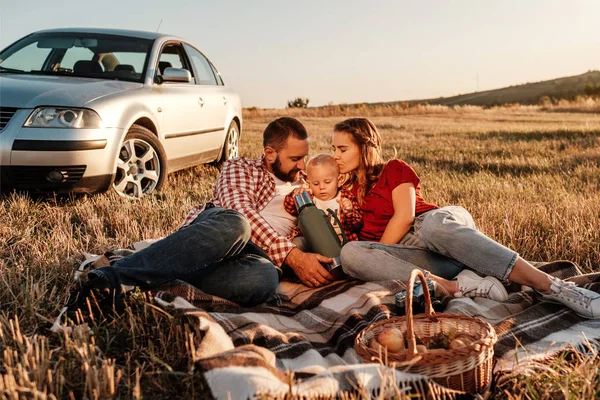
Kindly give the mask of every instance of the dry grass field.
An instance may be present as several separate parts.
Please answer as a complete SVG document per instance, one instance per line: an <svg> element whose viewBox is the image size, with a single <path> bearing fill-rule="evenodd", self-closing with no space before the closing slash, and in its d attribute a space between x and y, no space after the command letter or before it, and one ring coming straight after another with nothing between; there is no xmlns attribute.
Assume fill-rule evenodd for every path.
<svg viewBox="0 0 600 400"><path fill-rule="evenodd" d="M173 174L162 192L134 203L110 194L76 197L32 197L25 194L9 194L0 198L0 398L12 399L23 398L192 398L203 389L202 378L188 373L193 345L193 329L144 300L142 295L133 299L125 316L113 324L96 327L96 335L52 335L47 325L58 312L73 284L71 271L81 259L82 252L100 253L108 249L123 247L142 239L159 237L174 231L191 206L209 199L218 171L212 166L203 166ZM576 262L587 272L600 270L600 115L592 113L544 112L541 107L518 107L483 110L473 107L449 109L440 106L413 110L355 109L317 112L310 110L251 111L246 114L241 153L245 156L261 155L261 134L266 124L278 115L296 115L309 129L312 153L329 151L332 126L347 116L370 116L380 129L386 145L385 158L399 157L411 164L422 178L424 198L439 205L456 204L469 209L482 231L533 261L567 259ZM540 366L532 376L517 376L496 387L493 398L590 398L600 395L600 357L567 354L546 366Z"/></svg>

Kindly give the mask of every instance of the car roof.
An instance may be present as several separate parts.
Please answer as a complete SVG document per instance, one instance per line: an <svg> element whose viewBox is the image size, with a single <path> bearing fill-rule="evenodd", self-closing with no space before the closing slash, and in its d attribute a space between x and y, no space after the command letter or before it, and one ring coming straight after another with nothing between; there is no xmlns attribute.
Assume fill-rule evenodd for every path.
<svg viewBox="0 0 600 400"><path fill-rule="evenodd" d="M56 29L50 29L37 31L33 33L62 33L60 32L69 33L83 33L102 34L127 36L144 39L150 39L152 40L163 37L176 38L175 36L157 32L137 31L133 30L98 28L60 28Z"/></svg>

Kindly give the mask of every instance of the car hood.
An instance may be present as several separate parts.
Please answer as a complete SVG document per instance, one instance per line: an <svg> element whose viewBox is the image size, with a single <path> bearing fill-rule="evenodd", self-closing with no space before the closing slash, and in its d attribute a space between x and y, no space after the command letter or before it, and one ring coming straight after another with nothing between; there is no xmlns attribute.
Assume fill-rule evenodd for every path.
<svg viewBox="0 0 600 400"><path fill-rule="evenodd" d="M108 80L57 76L15 75L1 74L0 79L0 107L34 108L42 105L53 106L83 107L92 100L123 91L136 89L142 87L142 83Z"/></svg>

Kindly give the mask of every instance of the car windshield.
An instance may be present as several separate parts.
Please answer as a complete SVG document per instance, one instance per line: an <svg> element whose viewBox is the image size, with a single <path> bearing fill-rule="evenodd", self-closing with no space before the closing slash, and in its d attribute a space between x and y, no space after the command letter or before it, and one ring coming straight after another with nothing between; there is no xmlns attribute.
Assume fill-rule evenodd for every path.
<svg viewBox="0 0 600 400"><path fill-rule="evenodd" d="M139 82L143 82L150 51L152 44L152 40L125 36L87 33L41 33L27 36L0 52L0 73L14 73L40 75L56 75Z"/></svg>

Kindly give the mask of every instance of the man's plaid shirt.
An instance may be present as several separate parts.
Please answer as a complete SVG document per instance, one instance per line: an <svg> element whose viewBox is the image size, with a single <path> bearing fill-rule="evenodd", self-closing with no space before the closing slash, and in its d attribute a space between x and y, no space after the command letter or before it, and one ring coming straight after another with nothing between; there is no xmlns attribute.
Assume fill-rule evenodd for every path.
<svg viewBox="0 0 600 400"><path fill-rule="evenodd" d="M246 216L250 224L252 233L251 238L252 242L264 250L276 266L280 267L289 253L295 246L291 241L292 235L284 237L279 235L261 215L260 211L275 197L275 182L264 165L263 158L255 159L237 158L225 162L220 175L214 187L213 198L210 202L216 206L236 210ZM182 222L181 227L187 226L206 208L206 204L195 206Z"/></svg>

